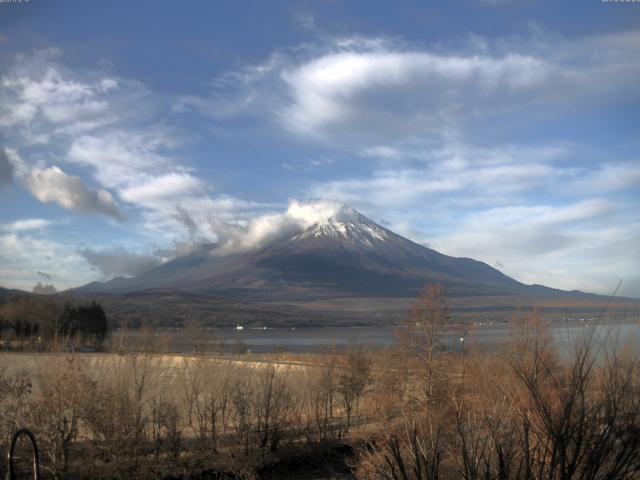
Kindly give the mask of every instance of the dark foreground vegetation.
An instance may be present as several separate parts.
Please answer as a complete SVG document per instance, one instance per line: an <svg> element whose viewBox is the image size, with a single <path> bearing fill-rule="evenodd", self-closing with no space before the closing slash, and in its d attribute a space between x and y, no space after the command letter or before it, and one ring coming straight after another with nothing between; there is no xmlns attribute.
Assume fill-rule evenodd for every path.
<svg viewBox="0 0 640 480"><path fill-rule="evenodd" d="M107 316L101 304L94 301L83 303L75 302L68 298L61 298L45 295L17 295L0 304L0 347L6 350L47 350L64 345L68 348L97 350L101 348L109 330Z"/></svg>
<svg viewBox="0 0 640 480"><path fill-rule="evenodd" d="M408 333L393 351L351 351L342 355L328 354L302 364L279 362L250 363L202 355L174 356L139 352L97 355L60 352L32 355L3 354L0 370L0 446L5 450L11 432L22 425L33 429L40 444L43 473L49 478L158 478L171 479L222 478L245 479L256 478L457 479L640 479L640 365L636 352L616 342L614 330L603 340L588 335L577 342L572 352L556 352L545 324L535 317L517 322L512 343L494 351L477 350L461 341L458 353L439 351L441 326L450 321L441 287L429 287L416 303Z"/></svg>

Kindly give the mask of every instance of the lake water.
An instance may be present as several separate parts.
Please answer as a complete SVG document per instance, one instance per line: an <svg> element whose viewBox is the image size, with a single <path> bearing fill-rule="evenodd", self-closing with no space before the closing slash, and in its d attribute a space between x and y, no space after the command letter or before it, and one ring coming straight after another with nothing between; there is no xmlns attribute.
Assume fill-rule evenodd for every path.
<svg viewBox="0 0 640 480"><path fill-rule="evenodd" d="M239 330L234 328L220 329L209 329L199 332L195 341L198 351L213 351L222 349L227 352L249 351L253 353L270 353L286 351L297 353L308 352L320 352L332 349L343 350L352 346L361 346L373 349L391 347L397 342L398 335L404 327L377 327L332 327L252 329L246 328ZM579 339L592 333L599 342L606 340L640 350L640 323L612 323L595 326L587 322L575 322L571 323L553 324L550 329L555 342L560 351L565 351ZM510 342L517 335L516 330L508 325L484 325L466 327L464 332L451 328L442 335L442 342L447 349L460 350L463 336L465 348L496 346ZM191 351L193 342L183 330L156 333L159 341L162 337L172 351L187 353Z"/></svg>

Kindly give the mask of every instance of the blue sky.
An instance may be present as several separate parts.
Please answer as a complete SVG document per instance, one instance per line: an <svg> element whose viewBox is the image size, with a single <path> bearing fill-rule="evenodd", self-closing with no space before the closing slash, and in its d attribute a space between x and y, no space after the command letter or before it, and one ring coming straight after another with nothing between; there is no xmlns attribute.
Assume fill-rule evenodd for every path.
<svg viewBox="0 0 640 480"><path fill-rule="evenodd" d="M473 0L442 2L91 2L33 0L0 4L0 285L28 289L40 280L64 288L121 275L131 275L187 252L202 242L229 242L240 237L245 245L258 245L297 215L302 201L314 199L342 200L390 229L443 253L480 259L523 282L609 294L623 277L622 295L640 296L640 3Z"/></svg>

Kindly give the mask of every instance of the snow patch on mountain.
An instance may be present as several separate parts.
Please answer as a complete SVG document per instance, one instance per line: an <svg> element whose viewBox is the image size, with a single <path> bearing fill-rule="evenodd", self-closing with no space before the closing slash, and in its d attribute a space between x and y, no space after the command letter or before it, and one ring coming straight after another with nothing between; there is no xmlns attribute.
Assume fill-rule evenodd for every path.
<svg viewBox="0 0 640 480"><path fill-rule="evenodd" d="M345 204L341 203L333 211L330 216L321 217L317 222L303 232L293 237L293 240L301 240L311 238L342 239L350 242L367 246L371 246L375 241L385 241L388 237L387 231L365 217L355 210Z"/></svg>
<svg viewBox="0 0 640 480"><path fill-rule="evenodd" d="M340 239L369 246L378 241L384 241L388 236L388 232L349 206L339 201L325 200L314 200L302 202L293 200L289 204L287 211L283 213L268 214L257 217L250 221L245 228L212 252L215 255L223 255L235 252L260 248L279 238L288 237L294 239L315 238Z"/></svg>

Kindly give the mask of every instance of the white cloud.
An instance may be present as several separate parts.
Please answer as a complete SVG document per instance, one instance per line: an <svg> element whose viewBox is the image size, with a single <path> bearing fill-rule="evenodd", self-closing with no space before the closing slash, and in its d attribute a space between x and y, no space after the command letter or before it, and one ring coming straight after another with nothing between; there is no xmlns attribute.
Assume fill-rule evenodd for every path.
<svg viewBox="0 0 640 480"><path fill-rule="evenodd" d="M54 61L62 54L59 50L49 49L36 52L33 56L19 56L17 60L0 78L2 104L0 108L0 125L6 128L13 128L26 143L44 143L59 132L72 131L79 132L105 126L113 123L118 119L111 111L106 93L118 88L118 81L109 78L82 80Z"/></svg>
<svg viewBox="0 0 640 480"><path fill-rule="evenodd" d="M140 82L116 77L107 71L94 71L86 69L69 70L61 61L63 54L58 50L50 49L29 55L20 55L8 66L0 77L0 125L4 126L6 137L16 151L31 153L36 146L45 149L48 158L53 158L58 162L70 162L94 168L96 180L108 188L123 186L138 175L152 173L172 167L173 160L158 151L174 147L175 133L168 127L151 121L163 104L160 97L153 97Z"/></svg>
<svg viewBox="0 0 640 480"><path fill-rule="evenodd" d="M34 82L24 79L17 86L22 88L21 101L25 104L40 109L44 117L52 122L58 123L76 121L80 118L104 114L108 106L105 101L95 99L96 91L84 84L67 80L55 69L51 68L46 71L40 82Z"/></svg>
<svg viewBox="0 0 640 480"><path fill-rule="evenodd" d="M99 270L104 278L109 279L118 276L132 277L161 264L161 260L157 257L153 255L132 252L122 247L103 250L98 250L87 248L78 250L78 253L88 261L92 265Z"/></svg>
<svg viewBox="0 0 640 480"><path fill-rule="evenodd" d="M40 201L53 201L68 209L80 212L100 212L115 218L123 218L115 196L128 203L131 210L137 209L142 221L137 227L151 234L161 233L173 241L184 235L184 227L173 218L177 204L190 211L203 225L208 224L198 212L210 207L209 217L217 216L216 208L231 197L210 198L206 185L189 172L193 171L170 155L179 142L180 132L165 122L155 122L155 114L163 108L162 98L152 96L141 83L115 76L107 72L82 69L72 70L62 65L63 52L48 50L18 57L0 76L0 124L4 126L7 140L12 147L5 150L14 175L25 177L24 184ZM87 187L85 179L65 174L61 168L64 162L86 167L99 187L94 190ZM207 237L215 236L209 230Z"/></svg>
<svg viewBox="0 0 640 480"><path fill-rule="evenodd" d="M393 160L400 159L406 155L406 153L396 148L386 145L376 145L364 148L362 152L363 156L377 158L385 160Z"/></svg>
<svg viewBox="0 0 640 480"><path fill-rule="evenodd" d="M170 168L173 162L164 156L158 153L158 149L173 145L168 137L155 132L121 131L117 130L96 135L85 135L73 140L68 153L68 161L78 164L93 167L96 172L96 179L109 188L125 186L140 179L148 177L148 173Z"/></svg>
<svg viewBox="0 0 640 480"><path fill-rule="evenodd" d="M105 278L116 276L133 276L173 258L191 253L208 240L218 244L217 254L226 255L235 252L260 248L272 240L283 235L301 231L315 224L325 221L336 213L342 206L341 202L326 200L319 200L300 202L293 199L284 213L270 213L254 216L247 216L245 220L238 221L238 206L232 197L218 203L217 215L209 210L205 215L191 206L191 213L180 205L176 210L176 214L169 221L175 221L181 224L188 230L192 240L184 242L174 239L174 247L170 249L158 249L151 255L130 252L122 247L104 250L80 249L79 253L93 265L98 268Z"/></svg>
<svg viewBox="0 0 640 480"><path fill-rule="evenodd" d="M12 171L13 176L18 177L23 177L28 173L29 169L27 164L21 157L15 149L5 148L4 152L9 165L9 167Z"/></svg>
<svg viewBox="0 0 640 480"><path fill-rule="evenodd" d="M67 174L55 166L44 169L34 169L25 177L25 185L34 196L42 202L54 202L67 209L85 213L97 213L102 214L121 221L124 217L112 195L107 191L102 189L92 190L87 187L80 177Z"/></svg>
<svg viewBox="0 0 640 480"><path fill-rule="evenodd" d="M449 255L471 257L492 264L498 261L505 267L500 270L524 283L538 283L569 290L574 289L606 294L611 292L620 277L629 282L620 293L635 296L639 293L632 288L640 278L637 269L640 259L640 253L637 248L640 241L640 224L625 212L616 207L609 201L601 199L589 199L565 205L512 206L500 208L493 208L466 215L443 233L430 235L429 242L431 247Z"/></svg>
<svg viewBox="0 0 640 480"><path fill-rule="evenodd" d="M37 218L33 218L31 219L23 219L15 221L10 223L0 224L0 231L14 233L32 230L39 230L48 227L52 222L48 220Z"/></svg>
<svg viewBox="0 0 640 480"><path fill-rule="evenodd" d="M202 194L180 197L175 204L168 199L156 202L143 210L141 226L150 242L157 242L158 237L169 244L180 245L210 243L225 243L245 227L251 219L263 212L274 207L274 204L265 204L247 201L232 196L224 195L211 196Z"/></svg>
<svg viewBox="0 0 640 480"><path fill-rule="evenodd" d="M68 288L87 283L95 279L95 272L88 267L87 262L70 247L50 240L35 238L26 234L10 233L0 234L0 281L3 286L9 286L26 290L30 290L40 276L37 272L42 271L55 272L56 284L58 288Z"/></svg>
<svg viewBox="0 0 640 480"><path fill-rule="evenodd" d="M291 200L286 211L282 213L271 213L258 216L251 219L245 224L236 226L229 237L224 243L219 251L220 254L226 254L233 251L259 248L276 238L284 235L302 231L313 225L323 222L337 213L343 204L339 201L327 200L319 200L303 201Z"/></svg>
<svg viewBox="0 0 640 480"><path fill-rule="evenodd" d="M493 226L514 231L523 230L525 235L530 230L536 230L552 228L562 224L600 217L613 213L616 209L614 203L603 199L592 198L563 206L535 205L496 207L474 213L468 222L470 227L480 230L489 226ZM527 228L521 228L526 222Z"/></svg>
<svg viewBox="0 0 640 480"><path fill-rule="evenodd" d="M287 128L297 133L313 136L333 127L362 121L363 114L398 115L398 107L403 110L403 117L409 116L419 122L419 115L439 116L446 109L469 108L465 100L471 90L475 96L492 97L499 92L521 90L541 83L549 75L550 66L543 60L526 55L510 54L501 57L442 55L421 51L396 52L389 49L374 51L356 51L331 53L282 73L291 91L293 102L281 111L281 119ZM426 118L420 123L430 123L431 119ZM441 104L441 98L447 105Z"/></svg>
<svg viewBox="0 0 640 480"><path fill-rule="evenodd" d="M539 114L558 108L580 111L588 106L623 100L638 90L634 80L640 75L640 63L635 52L640 36L640 30L567 39L533 29L527 36L493 40L471 35L465 42L449 43L449 47L411 45L386 38L349 37L341 38L322 36L322 41L272 53L263 63L223 75L214 82L209 96L183 98L179 103L180 110L195 109L218 121L234 117L246 119L252 116L278 122L286 130L307 139L321 140L339 148L367 148L376 142L391 143L418 137L442 140L452 133L491 128L494 120L516 112L534 111ZM382 155L394 153L387 149Z"/></svg>
<svg viewBox="0 0 640 480"><path fill-rule="evenodd" d="M151 177L136 185L131 185L120 190L120 195L123 200L148 206L153 208L159 202L168 198L174 200L187 196L194 196L199 194L204 188L204 183L190 174L172 172L161 176Z"/></svg>
<svg viewBox="0 0 640 480"><path fill-rule="evenodd" d="M14 174L13 170L13 166L9 160L4 149L0 146L0 184L12 184Z"/></svg>
<svg viewBox="0 0 640 480"><path fill-rule="evenodd" d="M377 158L383 156L381 166L374 169L369 176L346 178L315 183L311 191L313 196L325 198L337 198L356 204L366 203L382 209L392 206L399 207L412 207L420 202L441 203L445 200L472 203L500 202L505 198L537 188L546 188L549 184L562 181L573 176L573 169L558 164L567 153L567 148L559 146L533 147L518 145L507 145L491 148L452 143L443 146L409 147L402 145L387 149L377 146L364 152ZM391 166L386 162L391 156L395 157Z"/></svg>
<svg viewBox="0 0 640 480"><path fill-rule="evenodd" d="M23 176L25 185L40 201L53 201L68 209L80 212L99 212L115 218L123 217L116 198L127 206L132 215L134 232L156 247L160 243L172 245L186 245L190 243L223 241L233 235L235 225L269 206L223 194L211 195L212 188L194 174L194 169L178 160L173 154L183 139L190 135L163 120L156 121L159 112L168 113L162 96L152 96L145 86L133 80L121 78L108 72L66 68L62 62L62 51L45 51L18 57L0 76L0 123L4 126L11 149L7 148L7 154L17 176ZM226 81L247 83L265 74L268 68L249 68L241 75L230 75ZM64 163L82 167L81 172L91 172L91 181L63 173ZM87 187L87 183L98 183L96 190Z"/></svg>
<svg viewBox="0 0 640 480"><path fill-rule="evenodd" d="M571 183L570 188L577 191L596 192L619 191L640 187L640 160L633 162L610 162L599 165L590 171L584 172L581 176Z"/></svg>

